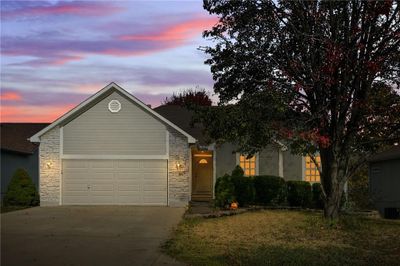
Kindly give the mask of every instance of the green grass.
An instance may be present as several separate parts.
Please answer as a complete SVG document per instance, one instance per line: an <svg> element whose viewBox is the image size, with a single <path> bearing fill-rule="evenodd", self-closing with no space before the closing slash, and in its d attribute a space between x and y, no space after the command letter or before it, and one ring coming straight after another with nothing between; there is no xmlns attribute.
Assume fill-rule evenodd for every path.
<svg viewBox="0 0 400 266"><path fill-rule="evenodd" d="M380 219L350 216L344 216L335 223L329 223L323 219L321 213L316 213L297 211L287 211L269 210L213 219L186 219L179 225L172 239L167 242L163 247L166 253L190 265L342 265L400 265L400 221L392 221Z"/></svg>

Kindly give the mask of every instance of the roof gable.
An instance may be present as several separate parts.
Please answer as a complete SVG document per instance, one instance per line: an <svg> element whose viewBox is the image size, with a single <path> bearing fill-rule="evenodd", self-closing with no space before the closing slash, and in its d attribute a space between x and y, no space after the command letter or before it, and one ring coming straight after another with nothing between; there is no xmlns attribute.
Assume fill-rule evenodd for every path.
<svg viewBox="0 0 400 266"><path fill-rule="evenodd" d="M170 121L153 110L148 106L116 84L113 82L108 85L90 97L68 112L56 120L48 126L31 137L30 140L32 142L40 142L40 137L47 132L57 126L67 123L87 110L92 106L102 99L104 95L111 93L115 90L128 99L160 121L176 130L188 138L188 143L195 143L196 139L176 125Z"/></svg>

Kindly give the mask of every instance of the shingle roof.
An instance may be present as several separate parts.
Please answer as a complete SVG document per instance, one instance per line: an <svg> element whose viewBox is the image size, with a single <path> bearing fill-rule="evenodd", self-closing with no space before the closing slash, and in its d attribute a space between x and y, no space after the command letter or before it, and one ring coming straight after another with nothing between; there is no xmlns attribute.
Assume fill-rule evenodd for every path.
<svg viewBox="0 0 400 266"><path fill-rule="evenodd" d="M1 128L0 131L1 136L1 140L0 145L2 150L6 150L21 153L31 154L38 148L38 144L32 143L27 139L36 133L41 130L45 127L49 125L48 123L0 123Z"/></svg>
<svg viewBox="0 0 400 266"><path fill-rule="evenodd" d="M191 126L192 119L194 112L184 107L179 106L175 105L162 105L158 107L152 109L182 129L187 132L192 136L197 139L198 144L203 145L207 144L206 138L204 132L203 133L204 128L199 122Z"/></svg>
<svg viewBox="0 0 400 266"><path fill-rule="evenodd" d="M396 159L400 159L400 145L396 145L398 146L395 146L386 151L379 153L372 157L369 161L372 162L384 161L389 160Z"/></svg>

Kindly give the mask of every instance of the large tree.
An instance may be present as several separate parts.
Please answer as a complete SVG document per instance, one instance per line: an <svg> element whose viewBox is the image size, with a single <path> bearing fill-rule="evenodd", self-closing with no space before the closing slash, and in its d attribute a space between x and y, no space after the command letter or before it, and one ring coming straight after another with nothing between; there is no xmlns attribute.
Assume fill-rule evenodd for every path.
<svg viewBox="0 0 400 266"><path fill-rule="evenodd" d="M165 97L167 98L162 102L163 105L167 105L190 106L210 106L212 105L212 101L210 97L208 92L203 88L196 87L195 89L187 89L177 93L173 93L173 95L169 97Z"/></svg>
<svg viewBox="0 0 400 266"><path fill-rule="evenodd" d="M205 32L204 36L215 41L213 46L203 48L210 58L205 62L210 65L215 82L214 90L220 98L219 108L210 108L200 116L212 137L224 141L237 141L242 151L250 154L262 149L273 140L282 139L291 146L293 152L310 155L315 161L315 155L320 154L321 162L318 166L324 193L325 217L333 219L338 216L341 198L346 181L364 164L370 155L383 145L392 143L400 138L400 102L398 93L400 62L400 17L398 1L261 1L204 0L204 7L210 14L218 16L220 21L211 29Z"/></svg>

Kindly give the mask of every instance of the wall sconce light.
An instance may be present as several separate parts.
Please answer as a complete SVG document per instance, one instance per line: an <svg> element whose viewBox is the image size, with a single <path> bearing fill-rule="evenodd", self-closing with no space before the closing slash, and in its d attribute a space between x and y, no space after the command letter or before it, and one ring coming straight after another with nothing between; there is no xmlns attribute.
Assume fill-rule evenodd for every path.
<svg viewBox="0 0 400 266"><path fill-rule="evenodd" d="M178 171L182 171L184 168L183 164L179 162L176 162L176 168Z"/></svg>
<svg viewBox="0 0 400 266"><path fill-rule="evenodd" d="M48 169L52 168L53 165L52 162L51 163L50 161L46 163L46 165Z"/></svg>
<svg viewBox="0 0 400 266"><path fill-rule="evenodd" d="M176 161L175 166L177 171L183 171L185 168L182 162L183 161L178 160L180 161Z"/></svg>

